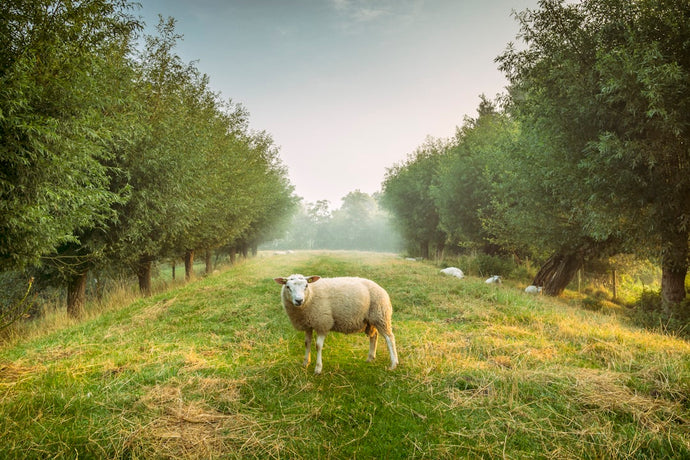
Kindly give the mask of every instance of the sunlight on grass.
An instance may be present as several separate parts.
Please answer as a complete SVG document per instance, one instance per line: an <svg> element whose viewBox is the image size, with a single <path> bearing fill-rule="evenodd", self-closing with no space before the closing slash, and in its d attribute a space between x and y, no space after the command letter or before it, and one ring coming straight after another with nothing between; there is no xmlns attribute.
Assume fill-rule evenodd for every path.
<svg viewBox="0 0 690 460"><path fill-rule="evenodd" d="M0 351L0 458L84 457L107 458L320 458L324 457L431 458L681 458L690 456L690 344L678 338L631 327L617 314L583 311L561 300L530 296L512 285L492 286L472 277L461 280L440 276L436 267L388 255L338 252L305 252L284 256L265 254L218 273L145 299L128 298L123 304L104 307L81 323L48 320L48 327L14 340ZM368 340L364 335L329 334L325 346L323 375L313 376L313 366L302 368L303 334L294 330L282 309L274 277L293 273L368 276L389 290L394 306L393 324L401 363L395 371L387 371L388 353L380 338L377 360L367 364Z"/></svg>

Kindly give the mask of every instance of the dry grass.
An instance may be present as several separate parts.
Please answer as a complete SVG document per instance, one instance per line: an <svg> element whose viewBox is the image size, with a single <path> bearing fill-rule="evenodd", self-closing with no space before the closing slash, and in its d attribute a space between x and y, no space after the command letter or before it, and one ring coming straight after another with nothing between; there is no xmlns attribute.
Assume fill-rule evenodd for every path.
<svg viewBox="0 0 690 460"><path fill-rule="evenodd" d="M157 415L128 436L126 447L139 456L165 458L212 458L228 452L232 452L239 458L247 451L255 455L259 453L273 459L281 446L276 446L276 436L269 427L244 412L222 413L212 408L201 399L192 401L183 394L183 389L195 382L187 382L181 386L178 382L171 382L165 385L159 385L152 388L136 403L138 410ZM240 394L235 386L219 379L206 379L196 383L201 390L215 392L222 391L234 404Z"/></svg>
<svg viewBox="0 0 690 460"><path fill-rule="evenodd" d="M285 257L262 256L228 271L127 306L118 307L86 321L20 340L0 351L0 457L185 458L681 458L690 456L690 345L683 340L630 327L616 315L580 310L566 303L527 295L510 285L486 286L481 279L450 279L439 275L435 267L387 256L358 253L306 253ZM326 341L323 375L317 377L300 366L303 336L292 329L281 308L272 277L296 272L317 273L328 277L354 273L375 279L390 291L395 311L393 321L401 363L393 373L386 370L387 350L381 345L375 363L365 363L368 346L365 336L331 334Z"/></svg>

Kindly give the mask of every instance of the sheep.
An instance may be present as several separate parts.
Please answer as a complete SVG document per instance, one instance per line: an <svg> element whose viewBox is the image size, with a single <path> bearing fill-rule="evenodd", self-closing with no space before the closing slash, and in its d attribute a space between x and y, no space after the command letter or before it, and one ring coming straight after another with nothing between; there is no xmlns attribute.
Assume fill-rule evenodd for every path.
<svg viewBox="0 0 690 460"><path fill-rule="evenodd" d="M487 284L501 284L502 282L501 277L497 275L493 275L484 282Z"/></svg>
<svg viewBox="0 0 690 460"><path fill-rule="evenodd" d="M461 269L460 269L456 267L448 267L441 270L440 271L440 272L449 276L454 276L461 279L464 277L464 274Z"/></svg>
<svg viewBox="0 0 690 460"><path fill-rule="evenodd" d="M286 277L273 278L275 282L282 285L281 296L283 306L294 328L305 333L305 352L303 364L306 368L310 362L310 351L314 330L317 334L316 343L317 354L314 374L320 374L322 370L322 349L327 333L331 331L346 333L364 332L370 339L369 355L367 361L374 361L376 354L378 331L382 334L386 340L391 362L389 369L394 370L399 362L391 323L392 315L392 307L388 293L376 283L368 279L353 277L323 278L319 276L304 276L297 273Z"/></svg>
<svg viewBox="0 0 690 460"><path fill-rule="evenodd" d="M541 294L542 292L542 287L540 286L530 285L525 288L525 292L527 293L534 294Z"/></svg>

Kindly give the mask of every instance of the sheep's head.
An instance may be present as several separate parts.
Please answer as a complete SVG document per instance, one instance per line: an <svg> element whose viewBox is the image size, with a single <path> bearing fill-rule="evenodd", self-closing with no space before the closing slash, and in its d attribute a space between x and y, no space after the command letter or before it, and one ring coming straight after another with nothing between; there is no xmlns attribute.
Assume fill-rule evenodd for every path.
<svg viewBox="0 0 690 460"><path fill-rule="evenodd" d="M306 301L308 289L308 284L318 281L321 277L317 276L312 276L306 277L299 274L293 274L286 278L282 277L274 278L277 283L283 285L282 293L294 306L300 306Z"/></svg>

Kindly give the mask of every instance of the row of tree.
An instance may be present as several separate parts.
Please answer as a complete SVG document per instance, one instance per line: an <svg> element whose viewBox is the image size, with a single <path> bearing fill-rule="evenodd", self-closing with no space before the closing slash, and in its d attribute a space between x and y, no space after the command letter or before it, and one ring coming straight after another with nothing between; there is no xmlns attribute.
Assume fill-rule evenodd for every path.
<svg viewBox="0 0 690 460"><path fill-rule="evenodd" d="M246 110L210 90L208 78L192 64L185 64L173 50L181 37L174 31L174 19L161 20L155 35L142 37L143 24L133 16L133 6L124 0L10 0L0 3L0 272L31 272L68 288L68 312L79 316L83 305L87 272L96 269L125 267L137 274L143 294L150 291L151 268L153 261L184 256L189 267L195 251L210 251L220 247L236 249L256 246L260 241L273 238L280 222L293 213L297 202L270 135L250 130Z"/></svg>
<svg viewBox="0 0 690 460"><path fill-rule="evenodd" d="M686 298L685 280L688 268L690 224L690 19L690 4L685 0L587 0L573 3L560 0L541 0L538 8L517 14L524 46L509 45L497 61L509 80L508 94L493 103L482 97L477 118L467 118L452 140L427 142L405 162L390 168L383 185L383 203L393 212L410 249L423 255L449 247L470 246L489 252L501 251L536 256L545 261L534 282L552 295L560 294L585 259L626 252L657 258L662 268L662 296L668 305L679 304Z"/></svg>
<svg viewBox="0 0 690 460"><path fill-rule="evenodd" d="M275 249L314 249L359 250L385 252L397 252L400 248L400 240L390 221L390 215L380 207L378 194L372 195L356 190L343 197L340 208L331 210L328 200L321 200L314 203L302 203L288 227L283 237L271 243L269 247Z"/></svg>

